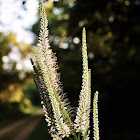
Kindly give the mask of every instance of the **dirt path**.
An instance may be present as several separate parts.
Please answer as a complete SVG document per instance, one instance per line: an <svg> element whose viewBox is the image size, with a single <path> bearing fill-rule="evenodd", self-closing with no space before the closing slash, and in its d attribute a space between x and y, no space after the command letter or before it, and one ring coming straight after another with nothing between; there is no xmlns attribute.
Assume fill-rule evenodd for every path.
<svg viewBox="0 0 140 140"><path fill-rule="evenodd" d="M26 140L30 134L36 127L39 124L43 117L43 111L41 110L39 111L35 114L31 116L28 117L28 118L20 120L12 124L11 125L4 128L0 130L0 140Z"/></svg>

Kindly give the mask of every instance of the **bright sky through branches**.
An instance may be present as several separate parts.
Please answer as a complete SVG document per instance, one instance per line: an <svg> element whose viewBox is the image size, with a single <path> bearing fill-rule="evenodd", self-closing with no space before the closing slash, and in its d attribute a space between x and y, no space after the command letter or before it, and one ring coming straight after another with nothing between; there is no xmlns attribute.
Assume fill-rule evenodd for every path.
<svg viewBox="0 0 140 140"><path fill-rule="evenodd" d="M23 8L22 2L24 1L20 0L0 0L0 32L4 32L6 33L10 31L12 31L17 33L17 40L19 41L23 41L27 43L31 43L33 40L33 35L30 31L24 30L26 29L30 29L33 24L34 24L38 17L37 18L38 4L38 0L27 0L24 7ZM26 8L26 10L23 9Z"/></svg>

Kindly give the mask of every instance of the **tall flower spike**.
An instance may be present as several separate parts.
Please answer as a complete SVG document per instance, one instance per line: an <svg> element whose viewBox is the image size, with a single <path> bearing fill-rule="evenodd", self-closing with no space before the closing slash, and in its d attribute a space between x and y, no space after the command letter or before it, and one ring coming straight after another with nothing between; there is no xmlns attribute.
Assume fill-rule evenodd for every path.
<svg viewBox="0 0 140 140"><path fill-rule="evenodd" d="M99 95L98 91L96 91L94 96L93 103L93 130L94 128L93 132L94 136L93 135L94 140L99 140L99 127L98 114L98 103L97 105L98 99L98 93Z"/></svg>
<svg viewBox="0 0 140 140"><path fill-rule="evenodd" d="M56 57L50 48L49 42L48 39L48 28L47 30L48 24L47 17L44 7L43 9L43 4L42 0L39 0L39 4L41 20L41 27L40 31L39 38L38 48L34 48L34 53L36 57L36 63L35 63L31 60L36 76L37 80L35 82L38 89L40 93L41 101L42 106L45 113L46 120L50 128L49 131L53 140L61 140L65 137L69 137L69 139L72 139L68 136L73 135L76 140L80 139L81 132L83 137L82 140L89 140L89 135L90 131L89 128L90 116L91 94L91 71L88 67L87 47L86 44L86 33L85 28L83 28L82 37L82 50L83 66L82 85L82 89L80 93L79 106L77 109L76 120L75 118L74 124L71 120L70 113L71 108L68 104L70 103L65 98L60 80L60 76L57 70L58 70L57 61ZM98 110L97 106L98 96L98 92L96 92L94 97L93 108L93 114L94 138L95 140L99 140L98 116ZM75 132L79 132L78 137L77 136Z"/></svg>
<svg viewBox="0 0 140 140"><path fill-rule="evenodd" d="M55 122L55 125L54 123L56 129L57 130L53 131L52 137L55 139L61 139L65 137L68 137L71 132L70 131L70 127L72 123L68 112L69 108L66 101L62 98L63 92L60 81L59 82L60 77L58 72L57 71L58 68L56 64L57 64L55 55L54 54L50 48L49 50L50 47L48 39L48 32L47 28L48 24L47 17L45 10L43 7L43 5L42 0L39 0L39 4L41 20L41 28L39 37L39 41L38 48L36 48L34 49L34 53L36 57L37 63L41 72L41 74L39 75L43 81L41 82L43 83L45 88L43 91L47 89L46 94L45 96L43 92L40 93L43 94L43 98L44 97L48 96L51 103L51 105L53 112L53 117L49 117L47 111L48 111L46 106L47 104L43 101L42 100L44 110L45 112L46 119L48 122L50 126L52 124L49 122ZM50 120L53 119L55 120Z"/></svg>
<svg viewBox="0 0 140 140"><path fill-rule="evenodd" d="M89 123L90 117L89 119L90 113L90 106L91 102L90 100L91 96L90 87L90 70L88 68L88 61L87 54L86 37L86 33L85 28L83 28L82 39L82 51L83 63L83 67L82 84L82 89L80 95L79 106L77 110L77 113L75 121L75 128L77 132L81 131L82 132L82 136L84 136L84 135L89 129ZM87 140L88 138L88 134L87 137L84 139Z"/></svg>

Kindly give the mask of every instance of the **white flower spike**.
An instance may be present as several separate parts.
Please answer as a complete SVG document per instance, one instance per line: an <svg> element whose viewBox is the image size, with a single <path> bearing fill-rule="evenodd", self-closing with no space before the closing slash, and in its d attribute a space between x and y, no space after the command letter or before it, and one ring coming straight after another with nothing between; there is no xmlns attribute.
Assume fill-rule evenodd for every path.
<svg viewBox="0 0 140 140"><path fill-rule="evenodd" d="M93 105L93 130L94 128L93 132L94 136L94 140L99 140L99 127L98 114L98 103L97 105L98 99L98 93L99 95L98 91L96 91L94 96Z"/></svg>
<svg viewBox="0 0 140 140"><path fill-rule="evenodd" d="M77 110L77 113L75 121L75 128L77 132L82 132L82 136L84 136L84 135L89 129L90 112L91 98L90 81L91 83L90 77L91 79L91 70L88 69L88 61L87 52L86 37L86 33L85 28L83 28L82 39L82 51L83 63L83 67L82 84L82 89L80 95L79 106ZM86 139L88 139L87 137Z"/></svg>
<svg viewBox="0 0 140 140"><path fill-rule="evenodd" d="M88 67L87 45L86 42L86 32L85 28L83 28L82 37L82 54L83 66L82 83L82 87L79 98L79 105L77 109L77 113L74 122L72 122L71 117L71 113L70 113L72 109L69 104L68 99L65 99L65 95L63 91L62 85L60 81L60 76L58 72L57 59L56 57L50 48L48 37L48 22L46 13L43 4L42 0L39 0L39 4L41 21L41 27L39 36L39 40L38 47L34 49L34 54L36 58L35 63L32 59L31 61L36 75L36 79L35 82L40 94L41 99L41 103L43 107L44 112L46 119L45 119L49 127L49 133L50 133L53 140L61 140L67 136L70 140L74 140L72 138L76 140L80 140L82 136L82 140L89 140L90 126L90 118L91 98L91 71ZM93 122L94 131L93 129L94 137L93 135L94 140L99 140L98 114L98 107L97 103L98 99L98 92L96 92L94 96L93 103Z"/></svg>

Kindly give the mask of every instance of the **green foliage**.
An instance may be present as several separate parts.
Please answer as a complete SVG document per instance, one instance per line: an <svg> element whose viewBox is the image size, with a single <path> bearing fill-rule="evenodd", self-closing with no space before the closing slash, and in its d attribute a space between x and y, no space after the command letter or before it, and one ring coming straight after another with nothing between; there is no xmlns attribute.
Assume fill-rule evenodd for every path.
<svg viewBox="0 0 140 140"><path fill-rule="evenodd" d="M0 120L6 119L10 114L11 118L21 113L30 113L31 111L31 102L29 98L25 97L24 93L23 91L26 84L25 79L26 78L27 78L26 81L33 83L30 79L31 75L31 71L26 69L23 65L24 65L25 61L27 62L27 58L31 55L31 49L30 45L23 42L18 42L16 39L16 34L11 32L9 34L5 34L1 32L0 33L0 80L0 111ZM28 95L31 94L30 91L28 91ZM33 92L36 90L35 88L31 90L35 90L31 92ZM19 66L21 66L23 67L19 67Z"/></svg>

